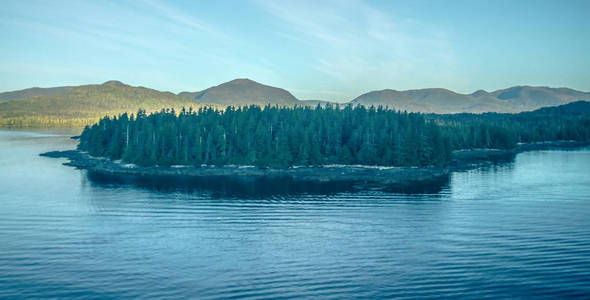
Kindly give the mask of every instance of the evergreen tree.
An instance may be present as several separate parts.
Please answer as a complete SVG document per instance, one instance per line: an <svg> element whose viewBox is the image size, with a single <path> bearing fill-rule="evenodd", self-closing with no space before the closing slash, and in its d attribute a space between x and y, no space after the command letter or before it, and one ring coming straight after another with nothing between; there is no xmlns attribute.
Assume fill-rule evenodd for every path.
<svg viewBox="0 0 590 300"><path fill-rule="evenodd" d="M342 108L328 105L312 109L308 107L281 108L269 106L229 107L222 111L207 107L196 111L183 109L177 112L173 109L164 109L157 113L148 114L140 109L135 116L124 113L116 117L104 117L98 123L86 127L81 135L79 149L86 151L91 155L147 166L155 165L168 166L176 164L209 165L243 164L264 167L286 167L296 165L353 164L399 166L416 166L443 165L452 158L452 151L457 149L490 148L508 149L516 146L517 142L533 142L553 140L590 140L590 118L583 114L539 111L516 114L485 114L427 115L394 111L379 107L347 106Z"/></svg>

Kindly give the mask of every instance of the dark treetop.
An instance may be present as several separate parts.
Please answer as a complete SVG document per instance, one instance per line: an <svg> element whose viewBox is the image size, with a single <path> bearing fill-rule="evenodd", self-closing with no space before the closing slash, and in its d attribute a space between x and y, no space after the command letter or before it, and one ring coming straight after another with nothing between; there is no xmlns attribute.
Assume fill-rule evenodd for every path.
<svg viewBox="0 0 590 300"><path fill-rule="evenodd" d="M285 167L299 165L351 164L395 166L413 166L442 165L449 161L453 150L475 148L514 148L517 142L529 142L563 140L590 140L590 119L587 113L579 114L580 110L589 110L589 102L579 102L552 109L516 114L486 114L428 115L395 111L381 108L319 106L314 109L301 107L285 108L252 106L239 108L229 107L223 111L207 108L182 110L179 114L172 109L148 115L142 109L135 115L122 114L117 117L105 117L93 126L84 128L78 149L87 151L94 156L102 156L140 165L223 165L232 164L265 167Z"/></svg>

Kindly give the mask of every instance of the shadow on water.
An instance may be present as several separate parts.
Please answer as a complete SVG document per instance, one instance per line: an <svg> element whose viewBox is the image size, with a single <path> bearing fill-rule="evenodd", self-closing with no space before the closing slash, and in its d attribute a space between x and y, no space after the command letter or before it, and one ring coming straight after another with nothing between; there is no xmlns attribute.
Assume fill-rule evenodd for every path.
<svg viewBox="0 0 590 300"><path fill-rule="evenodd" d="M455 165L455 172L468 171L468 170L479 169L491 171L495 171L499 168L513 168L517 153L506 153L491 156L484 151L485 155L481 155L477 153L470 153L469 156L463 155L461 158L463 166ZM383 188L383 191L387 192L413 195L422 194L439 194L445 190L450 188L451 182L451 176L453 172L446 175L438 177L428 181L410 183L405 185L394 185Z"/></svg>
<svg viewBox="0 0 590 300"><path fill-rule="evenodd" d="M518 153L512 152L508 152L504 153L502 152L496 153L484 150L474 150L470 151L460 151L454 154L456 160L452 162L450 166L456 168L457 170L468 169L472 169L472 165L483 165L487 164L492 165L498 165L508 163L513 163Z"/></svg>
<svg viewBox="0 0 590 300"><path fill-rule="evenodd" d="M424 194L440 194L444 190L449 188L450 184L450 174L448 174L428 181L422 182L417 182L404 185L393 185L384 187L382 190L386 192L392 193L407 194L411 195Z"/></svg>
<svg viewBox="0 0 590 300"><path fill-rule="evenodd" d="M443 176L432 181L396 186L385 186L347 181L320 182L316 181L300 181L294 180L290 177L245 179L219 176L209 177L140 176L134 175L114 175L88 171L87 178L91 184L104 187L110 185L128 185L159 192L182 192L186 193L209 192L212 197L257 198L303 194L322 195L329 195L366 190L378 190L391 193L412 194L437 194L449 186L450 176Z"/></svg>
<svg viewBox="0 0 590 300"><path fill-rule="evenodd" d="M183 192L187 193L208 192L215 198L225 197L246 198L262 198L280 196L304 194L327 195L365 190L377 190L389 193L394 193L415 195L420 194L439 194L450 187L451 181L451 173L428 181L414 182L401 185L394 185L384 186L348 181L321 182L317 181L299 181L287 176L283 177L244 178L215 176L209 177L148 176L142 175L118 175L87 171L87 177L90 183L98 186L119 185L130 185L145 189L163 192ZM514 163L516 155L512 153L493 157L486 157L486 161L479 157L468 158L469 163L476 165L483 169L493 169L497 167L510 167ZM457 168L458 171L474 169L468 166L464 168Z"/></svg>
<svg viewBox="0 0 590 300"><path fill-rule="evenodd" d="M183 192L187 193L202 192L210 192L212 197L261 198L286 195L309 194L318 194L327 195L345 192L350 192L358 190L358 186L351 182L309 182L295 181L290 177L243 179L217 176L207 177L144 176L119 175L105 174L94 172L87 172L87 178L91 184L102 186L116 184L132 185L141 188L162 192Z"/></svg>

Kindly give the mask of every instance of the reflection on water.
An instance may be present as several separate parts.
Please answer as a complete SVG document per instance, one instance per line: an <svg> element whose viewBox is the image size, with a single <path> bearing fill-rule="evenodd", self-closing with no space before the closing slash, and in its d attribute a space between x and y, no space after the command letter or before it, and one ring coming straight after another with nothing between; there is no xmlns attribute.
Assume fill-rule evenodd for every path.
<svg viewBox="0 0 590 300"><path fill-rule="evenodd" d="M393 185L384 187L382 191L393 193L398 193L411 195L412 194L418 194L416 195L425 194L438 194L449 188L450 175L440 176L429 181L411 184L405 185Z"/></svg>
<svg viewBox="0 0 590 300"><path fill-rule="evenodd" d="M259 178L243 180L229 177L209 177L205 178L193 177L163 176L106 175L95 172L87 172L88 180L96 186L131 185L142 188L163 192L183 192L187 193L198 192L203 190L211 192L211 196L216 198L225 197L250 198L263 198L273 196L279 196L303 194L319 194L328 195L337 193L354 191L357 187L351 182L305 182L295 181L290 177L266 178Z"/></svg>
<svg viewBox="0 0 590 300"><path fill-rule="evenodd" d="M121 175L104 174L96 172L86 172L89 182L98 186L127 185L158 191L180 191L189 193L200 191L210 191L212 197L262 198L267 197L306 194L314 194L325 195L363 190L380 190L391 193L414 194L438 194L449 187L450 175L435 178L430 181L400 185L381 186L370 184L341 181L337 182L297 181L288 176L275 178L238 178L215 176L205 178L191 177L167 176ZM516 154L507 154L502 156L495 157L490 164L479 169L491 172L496 172L500 169L512 168ZM474 163L479 162L474 159Z"/></svg>
<svg viewBox="0 0 590 300"><path fill-rule="evenodd" d="M7 134L0 132L0 298L200 298L385 298L414 298L433 297L458 298L585 298L590 292L590 150L566 151L539 151L520 154L510 161L475 170L454 173L426 190L382 191L341 186L306 186L284 180L241 183L216 179L197 182L167 182L157 178L106 178L61 165L65 160L39 157L38 153L52 150L73 148L76 144L66 136L52 136L42 133Z"/></svg>

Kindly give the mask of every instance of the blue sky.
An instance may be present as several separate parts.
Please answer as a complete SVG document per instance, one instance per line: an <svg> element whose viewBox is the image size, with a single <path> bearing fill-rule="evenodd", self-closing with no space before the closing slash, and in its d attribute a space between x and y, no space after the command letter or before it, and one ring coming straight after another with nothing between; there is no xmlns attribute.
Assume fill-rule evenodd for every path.
<svg viewBox="0 0 590 300"><path fill-rule="evenodd" d="M400 90L430 87L441 87L468 94L478 89L492 90L518 85L564 86L590 92L590 1L360 1L159 1L2 1L0 8L0 92L36 86L44 87L98 83L111 79L173 92L200 90L236 78L250 78L259 82L287 89L300 99L319 99L347 101L367 91L388 88Z"/></svg>

